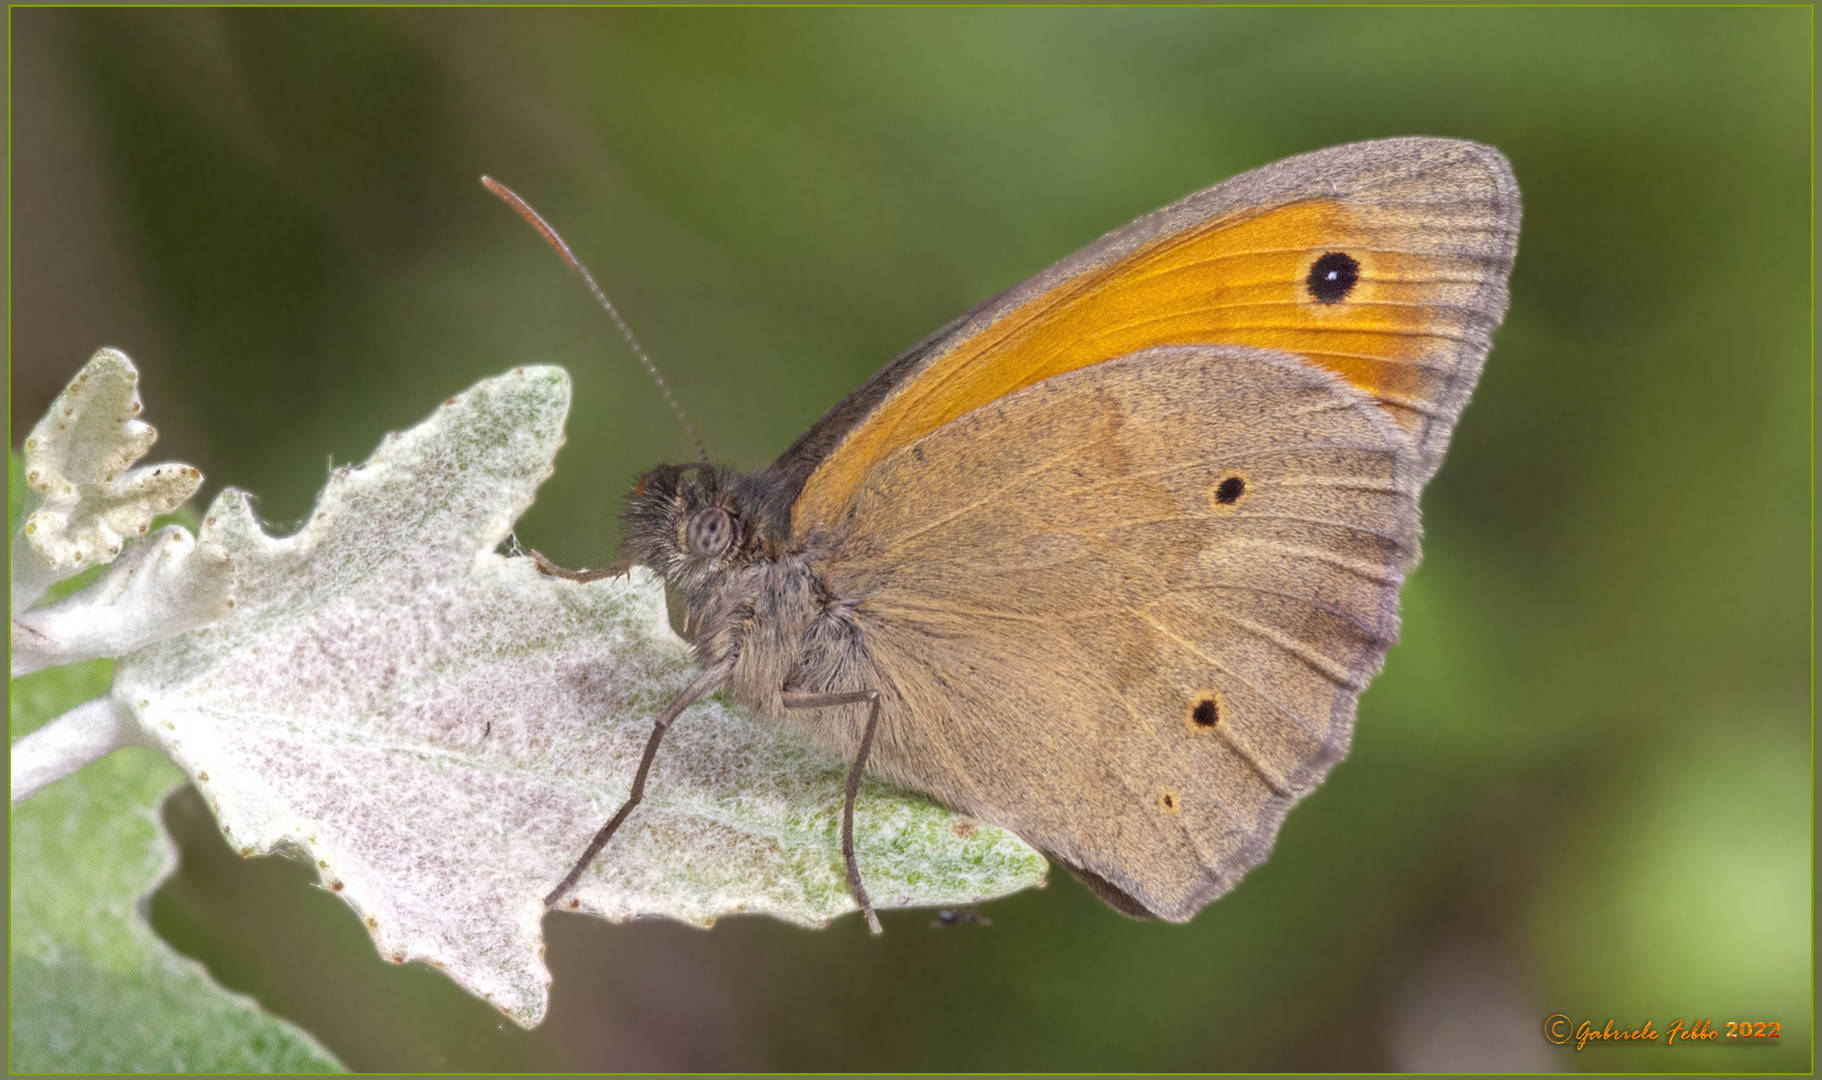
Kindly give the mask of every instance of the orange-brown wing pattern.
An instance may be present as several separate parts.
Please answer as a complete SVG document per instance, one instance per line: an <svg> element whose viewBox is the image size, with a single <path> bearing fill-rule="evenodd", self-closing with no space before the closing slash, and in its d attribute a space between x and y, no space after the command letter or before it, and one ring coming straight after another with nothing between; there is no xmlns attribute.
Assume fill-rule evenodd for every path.
<svg viewBox="0 0 1822 1080"><path fill-rule="evenodd" d="M1517 185L1503 156L1489 147L1453 140L1408 138L1349 145L1293 158L1229 181L1141 219L980 308L901 358L834 410L774 467L803 483L792 510L794 532L839 519L874 463L983 404L1047 378L1156 346L1226 344L1266 347L1299 355L1376 399L1415 445L1421 478L1433 472L1485 358L1492 331L1503 315L1519 220Z"/></svg>

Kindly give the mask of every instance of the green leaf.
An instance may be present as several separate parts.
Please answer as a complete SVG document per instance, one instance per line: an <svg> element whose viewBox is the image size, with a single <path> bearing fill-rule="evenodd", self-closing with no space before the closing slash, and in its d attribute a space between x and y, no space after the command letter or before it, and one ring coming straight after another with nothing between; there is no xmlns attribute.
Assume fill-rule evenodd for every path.
<svg viewBox="0 0 1822 1080"><path fill-rule="evenodd" d="M152 933L138 908L171 867L174 855L156 820L157 807L182 780L180 772L151 750L129 749L111 756L13 808L10 820L11 1067L14 1072L239 1071L338 1071L339 1065L307 1035L214 983L199 966L178 956ZM113 664L103 660L40 671L9 683L9 727L15 739L77 704L107 692ZM16 482L20 461L15 453L11 462Z"/></svg>

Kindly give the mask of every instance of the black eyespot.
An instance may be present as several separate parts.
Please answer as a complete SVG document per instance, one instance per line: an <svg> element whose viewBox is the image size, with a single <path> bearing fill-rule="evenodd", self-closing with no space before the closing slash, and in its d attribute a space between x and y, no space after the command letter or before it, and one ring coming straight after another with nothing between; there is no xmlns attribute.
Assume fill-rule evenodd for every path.
<svg viewBox="0 0 1822 1080"><path fill-rule="evenodd" d="M1328 304L1338 303L1349 295L1359 280L1359 263L1344 252L1329 252L1320 257L1312 267L1306 280L1307 287L1314 299L1321 303Z"/></svg>
<svg viewBox="0 0 1822 1080"><path fill-rule="evenodd" d="M687 530L687 542L692 552L699 555L714 556L722 554L733 544L735 530L735 524L731 515L720 507L709 507L699 511L690 519Z"/></svg>
<svg viewBox="0 0 1822 1080"><path fill-rule="evenodd" d="M1219 482L1215 491L1216 502L1222 505L1234 505L1246 491L1246 481L1240 476L1228 476Z"/></svg>
<svg viewBox="0 0 1822 1080"><path fill-rule="evenodd" d="M1192 711L1192 719L1197 726L1204 727L1214 727L1220 720L1220 710L1216 699L1212 697L1205 697L1196 704Z"/></svg>

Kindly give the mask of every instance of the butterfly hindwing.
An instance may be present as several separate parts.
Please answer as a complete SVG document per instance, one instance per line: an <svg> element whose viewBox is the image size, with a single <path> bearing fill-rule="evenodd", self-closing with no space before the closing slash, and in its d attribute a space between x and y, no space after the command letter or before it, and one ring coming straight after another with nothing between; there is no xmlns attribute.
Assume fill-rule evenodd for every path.
<svg viewBox="0 0 1822 1080"><path fill-rule="evenodd" d="M1377 401L1331 372L1294 356L1252 347L1159 347L1051 378L1002 397L888 455L870 469L815 570L851 606L872 670L853 673L883 689L888 704L870 770L1018 833L1167 919L1186 919L1266 855L1283 813L1347 751L1356 700L1395 637L1398 586L1416 551L1422 466L1410 439ZM853 754L861 712L854 710L823 733L839 752Z"/></svg>

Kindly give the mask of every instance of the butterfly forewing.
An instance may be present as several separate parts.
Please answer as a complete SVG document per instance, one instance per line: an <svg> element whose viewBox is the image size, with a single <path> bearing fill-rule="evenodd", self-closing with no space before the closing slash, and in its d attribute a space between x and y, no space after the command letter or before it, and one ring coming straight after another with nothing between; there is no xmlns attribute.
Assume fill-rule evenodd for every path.
<svg viewBox="0 0 1822 1080"><path fill-rule="evenodd" d="M1455 140L1408 137L1342 146L1296 157L1236 178L1146 216L985 304L889 365L819 423L773 467L794 500L791 517L800 531L837 519L874 463L987 402L1048 378L1156 346L1232 343L1285 350L1325 368L1374 398L1416 445L1423 477L1435 471L1507 304L1506 282L1516 250L1520 200L1510 167L1493 148Z"/></svg>

